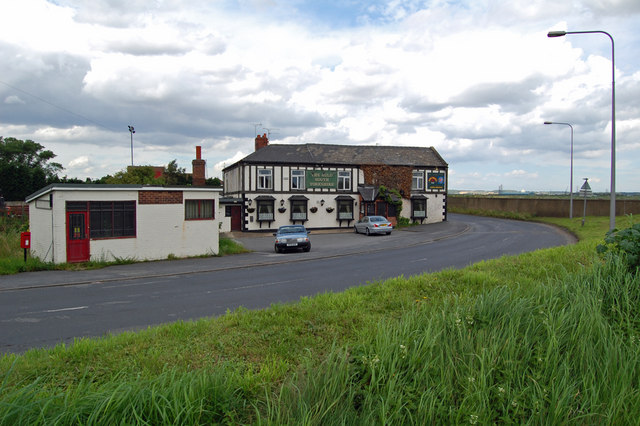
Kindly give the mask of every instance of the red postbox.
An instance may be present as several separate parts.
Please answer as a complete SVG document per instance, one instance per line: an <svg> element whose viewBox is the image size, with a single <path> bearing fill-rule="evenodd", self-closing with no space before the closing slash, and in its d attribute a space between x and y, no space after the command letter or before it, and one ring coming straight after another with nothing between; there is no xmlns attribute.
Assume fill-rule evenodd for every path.
<svg viewBox="0 0 640 426"><path fill-rule="evenodd" d="M30 232L26 231L28 232L21 232L20 239L21 244L21 248L26 249L30 248L30 244L31 240L30 236Z"/></svg>

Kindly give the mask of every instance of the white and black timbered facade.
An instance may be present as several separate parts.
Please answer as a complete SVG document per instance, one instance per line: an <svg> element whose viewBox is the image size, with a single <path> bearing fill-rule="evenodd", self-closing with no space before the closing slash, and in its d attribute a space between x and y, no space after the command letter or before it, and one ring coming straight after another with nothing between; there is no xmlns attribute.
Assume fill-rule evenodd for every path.
<svg viewBox="0 0 640 426"><path fill-rule="evenodd" d="M350 227L362 216L376 214L385 216L395 223L400 216L422 223L446 221L447 177L448 165L434 148L377 146L351 146L320 144L286 145L269 144L266 135L257 136L255 152L223 170L224 191L220 203L232 231L272 230L287 224L303 224L310 229L322 229Z"/></svg>

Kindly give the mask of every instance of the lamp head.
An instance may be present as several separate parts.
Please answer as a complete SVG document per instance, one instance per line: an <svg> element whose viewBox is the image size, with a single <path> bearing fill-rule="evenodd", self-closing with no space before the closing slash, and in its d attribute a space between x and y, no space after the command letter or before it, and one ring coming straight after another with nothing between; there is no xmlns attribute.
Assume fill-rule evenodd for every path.
<svg viewBox="0 0 640 426"><path fill-rule="evenodd" d="M549 121L545 121L544 124L547 125L553 124L553 122Z"/></svg>
<svg viewBox="0 0 640 426"><path fill-rule="evenodd" d="M547 36L551 38L556 37L561 37L566 35L568 33L565 31L551 31L549 32L548 32Z"/></svg>

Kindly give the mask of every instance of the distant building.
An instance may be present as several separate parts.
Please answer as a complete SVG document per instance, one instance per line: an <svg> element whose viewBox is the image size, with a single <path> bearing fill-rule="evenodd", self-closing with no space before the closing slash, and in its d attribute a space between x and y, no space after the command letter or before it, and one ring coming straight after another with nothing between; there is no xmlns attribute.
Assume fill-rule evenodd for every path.
<svg viewBox="0 0 640 426"><path fill-rule="evenodd" d="M396 222L398 216L404 216L415 222L430 223L446 220L448 165L433 147L353 146L321 144L287 145L269 144L266 133L255 138L255 152L223 170L224 195L220 202L227 220L223 224L223 230L237 230L248 231L271 230L286 224L303 224L309 229L328 228L349 228L364 215L383 215Z"/></svg>

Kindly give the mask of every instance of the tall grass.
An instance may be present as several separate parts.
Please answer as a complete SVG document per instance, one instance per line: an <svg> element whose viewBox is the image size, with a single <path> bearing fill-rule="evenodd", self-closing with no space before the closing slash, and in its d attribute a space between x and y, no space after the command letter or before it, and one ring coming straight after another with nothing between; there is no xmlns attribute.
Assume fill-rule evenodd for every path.
<svg viewBox="0 0 640 426"><path fill-rule="evenodd" d="M593 270L532 288L500 286L474 298L452 297L439 304L418 303L397 321L382 320L378 325L376 333L354 345L334 349L319 367L308 365L264 401L262 410L270 422L286 424L458 424L464 423L615 424L637 424L640 411L640 347L639 280L626 272L624 264L617 262L610 265L596 266Z"/></svg>
<svg viewBox="0 0 640 426"><path fill-rule="evenodd" d="M176 323L98 339L80 339L72 345L0 357L0 424L360 424L523 423L546 424L635 424L640 416L639 374L640 334L640 282L615 261L605 264L595 256L595 243L603 237L608 225L606 218L594 230L575 229L588 238L578 244L482 262L463 269L376 282L337 294L328 293L259 311L237 310L218 318Z"/></svg>

